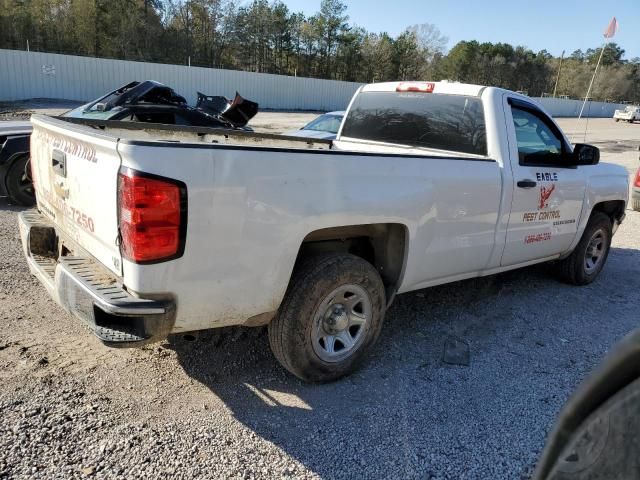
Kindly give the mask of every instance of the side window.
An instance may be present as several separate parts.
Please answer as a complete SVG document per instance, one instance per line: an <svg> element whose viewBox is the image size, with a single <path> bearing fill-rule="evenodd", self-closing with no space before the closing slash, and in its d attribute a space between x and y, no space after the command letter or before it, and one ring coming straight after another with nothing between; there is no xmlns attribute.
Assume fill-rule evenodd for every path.
<svg viewBox="0 0 640 480"><path fill-rule="evenodd" d="M135 113L135 121L146 123L152 123L167 124L171 125L175 124L175 115L170 112L155 112L139 111Z"/></svg>
<svg viewBox="0 0 640 480"><path fill-rule="evenodd" d="M175 114L175 125L190 126L195 124L191 121L180 114Z"/></svg>
<svg viewBox="0 0 640 480"><path fill-rule="evenodd" d="M343 118L338 116L332 115L322 115L314 120L303 127L303 129L308 130L319 131L333 133L337 133L339 129L342 119Z"/></svg>
<svg viewBox="0 0 640 480"><path fill-rule="evenodd" d="M563 143L562 139L550 126L542 117L528 110L512 107L512 115L515 129L518 151L520 165L533 166L540 166L549 165L560 166L566 163L565 157L563 154Z"/></svg>
<svg viewBox="0 0 640 480"><path fill-rule="evenodd" d="M126 112L123 114L121 114L111 119L113 120L117 120L127 122L131 122L135 121L134 114L130 112Z"/></svg>

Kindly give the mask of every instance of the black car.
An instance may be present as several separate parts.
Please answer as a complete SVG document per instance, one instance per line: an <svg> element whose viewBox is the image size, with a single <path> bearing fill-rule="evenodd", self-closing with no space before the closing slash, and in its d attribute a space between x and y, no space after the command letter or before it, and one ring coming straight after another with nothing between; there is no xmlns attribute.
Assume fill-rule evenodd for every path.
<svg viewBox="0 0 640 480"><path fill-rule="evenodd" d="M189 106L184 98L167 86L155 81L136 81L123 86L103 96L96 100L65 113L63 117L97 120L132 121L139 122L252 131L246 123L258 113L258 104L243 98L237 93L232 101L220 96L209 96L198 92L196 107ZM31 132L30 122L0 122L0 195L5 195L15 203L27 206L35 205L35 193L30 176L29 153L29 139Z"/></svg>
<svg viewBox="0 0 640 480"><path fill-rule="evenodd" d="M8 122L0 122L0 195L7 196L14 202L23 205L32 205L35 199L33 186L31 182L28 166L29 156L29 141L32 128L29 121L10 121Z"/></svg>

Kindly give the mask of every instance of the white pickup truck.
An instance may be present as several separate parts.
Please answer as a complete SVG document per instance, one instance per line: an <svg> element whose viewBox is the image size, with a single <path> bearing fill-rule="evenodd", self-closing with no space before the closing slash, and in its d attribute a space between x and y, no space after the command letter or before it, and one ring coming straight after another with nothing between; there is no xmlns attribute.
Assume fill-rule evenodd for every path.
<svg viewBox="0 0 640 480"><path fill-rule="evenodd" d="M541 262L556 261L563 279L579 286L593 281L605 264L613 233L623 219L630 188L626 170L600 161L597 147L570 143L550 116L532 99L503 89L453 83L398 82L366 85L355 93L335 142L202 128L32 117L32 171L37 193L37 209L21 213L19 223L28 265L56 301L89 324L99 339L109 346L138 346L165 338L168 334L233 325L267 326L273 352L285 368L306 381L329 381L351 372L380 335L385 311L395 294L474 277L493 274Z"/></svg>
<svg viewBox="0 0 640 480"><path fill-rule="evenodd" d="M631 123L636 121L640 121L640 106L628 106L621 110L619 109L615 110L613 118L617 122L621 121L625 121Z"/></svg>

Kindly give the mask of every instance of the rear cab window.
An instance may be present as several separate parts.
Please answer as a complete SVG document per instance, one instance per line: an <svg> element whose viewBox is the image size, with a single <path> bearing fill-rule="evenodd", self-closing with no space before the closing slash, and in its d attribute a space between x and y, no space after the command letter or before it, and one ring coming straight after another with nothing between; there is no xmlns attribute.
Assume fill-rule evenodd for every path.
<svg viewBox="0 0 640 480"><path fill-rule="evenodd" d="M412 92L364 91L357 95L353 102L342 127L341 140L351 139L429 149L432 149L487 156L487 149L485 119L482 101L479 97L453 94Z"/></svg>

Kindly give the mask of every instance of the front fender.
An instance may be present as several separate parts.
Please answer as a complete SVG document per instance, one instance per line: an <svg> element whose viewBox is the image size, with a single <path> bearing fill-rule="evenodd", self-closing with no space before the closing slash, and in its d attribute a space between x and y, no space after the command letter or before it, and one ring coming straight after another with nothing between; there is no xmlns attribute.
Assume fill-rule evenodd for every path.
<svg viewBox="0 0 640 480"><path fill-rule="evenodd" d="M586 186L585 199L580 217L580 223L578 227L577 234L571 246L570 251L574 249L580 240L595 206L606 201L623 201L626 209L629 197L629 177L627 171L622 167L617 165L605 163L601 163L592 167L595 173L586 176Z"/></svg>

